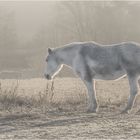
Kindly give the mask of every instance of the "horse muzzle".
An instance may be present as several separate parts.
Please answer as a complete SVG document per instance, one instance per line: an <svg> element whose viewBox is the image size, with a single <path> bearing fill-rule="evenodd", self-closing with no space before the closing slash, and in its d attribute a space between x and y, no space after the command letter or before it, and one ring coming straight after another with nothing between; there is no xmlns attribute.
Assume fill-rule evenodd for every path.
<svg viewBox="0 0 140 140"><path fill-rule="evenodd" d="M45 78L48 80L51 80L51 76L49 74L45 74Z"/></svg>

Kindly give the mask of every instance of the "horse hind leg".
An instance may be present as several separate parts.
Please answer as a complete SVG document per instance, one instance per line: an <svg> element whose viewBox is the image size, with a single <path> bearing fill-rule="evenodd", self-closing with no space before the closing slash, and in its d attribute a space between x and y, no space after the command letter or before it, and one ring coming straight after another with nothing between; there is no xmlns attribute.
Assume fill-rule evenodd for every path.
<svg viewBox="0 0 140 140"><path fill-rule="evenodd" d="M128 75L129 84L130 88L130 95L128 99L128 102L126 108L121 112L124 113L128 113L129 109L130 111L134 103L136 95L137 95L138 91L138 80L136 76L134 76Z"/></svg>

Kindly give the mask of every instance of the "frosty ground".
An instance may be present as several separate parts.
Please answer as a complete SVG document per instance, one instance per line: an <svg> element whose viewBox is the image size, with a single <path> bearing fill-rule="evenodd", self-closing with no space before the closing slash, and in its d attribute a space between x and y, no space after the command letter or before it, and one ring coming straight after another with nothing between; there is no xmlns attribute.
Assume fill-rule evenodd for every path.
<svg viewBox="0 0 140 140"><path fill-rule="evenodd" d="M139 111L140 107L140 96L138 95L134 106L130 114L120 114L121 110L125 107L129 93L129 88L127 79L123 79L119 81L96 81L97 99L99 103L99 109L97 113L86 113L87 101L87 92L85 87L83 83L79 79L75 78L56 78L53 83L48 81L44 79L37 79L15 80L0 80L0 139L140 139L140 115Z"/></svg>

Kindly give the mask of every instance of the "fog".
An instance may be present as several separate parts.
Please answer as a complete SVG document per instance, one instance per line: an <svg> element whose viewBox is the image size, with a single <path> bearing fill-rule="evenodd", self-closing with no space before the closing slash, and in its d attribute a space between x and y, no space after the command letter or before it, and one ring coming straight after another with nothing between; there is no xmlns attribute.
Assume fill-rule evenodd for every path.
<svg viewBox="0 0 140 140"><path fill-rule="evenodd" d="M76 41L87 41L92 40L99 43L106 44L119 43L125 41L133 41L140 42L140 19L139 15L140 11L140 2L136 2L118 1L115 2L111 1L103 1L101 2L91 1L86 2L82 1L66 1L49 1L44 1L40 2L36 1L3 2L1 0L0 5L0 67L0 78L23 78L42 77L44 71L45 57L48 47L53 47L53 48L62 46L65 44L70 43ZM68 76L72 73L66 69L61 72L60 76Z"/></svg>
<svg viewBox="0 0 140 140"><path fill-rule="evenodd" d="M25 42L30 40L37 31L40 30L41 26L48 24L50 24L52 16L54 15L52 13L55 9L55 2L29 2L23 1L21 2L0 2L1 6L1 8L7 12L14 12L14 16L16 27L17 32L19 39L19 41L23 43L25 40Z"/></svg>

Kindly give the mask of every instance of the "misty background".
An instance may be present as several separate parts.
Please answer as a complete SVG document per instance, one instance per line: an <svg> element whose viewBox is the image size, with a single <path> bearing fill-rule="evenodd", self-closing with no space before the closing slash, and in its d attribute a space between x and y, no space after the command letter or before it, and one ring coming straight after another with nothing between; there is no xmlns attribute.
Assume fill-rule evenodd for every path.
<svg viewBox="0 0 140 140"><path fill-rule="evenodd" d="M0 78L26 78L43 77L44 73L45 59L47 52L47 47L60 47L65 44L77 41L94 41L99 43L106 44L119 43L125 41L133 41L140 42L140 2L136 2L118 1L115 2L111 1L104 1L100 2L92 1L51 1L41 1L43 2L36 1L26 2L28 1L12 2L2 2L1 0L0 5ZM64 68L62 72L58 76L71 76L74 74L68 68Z"/></svg>

